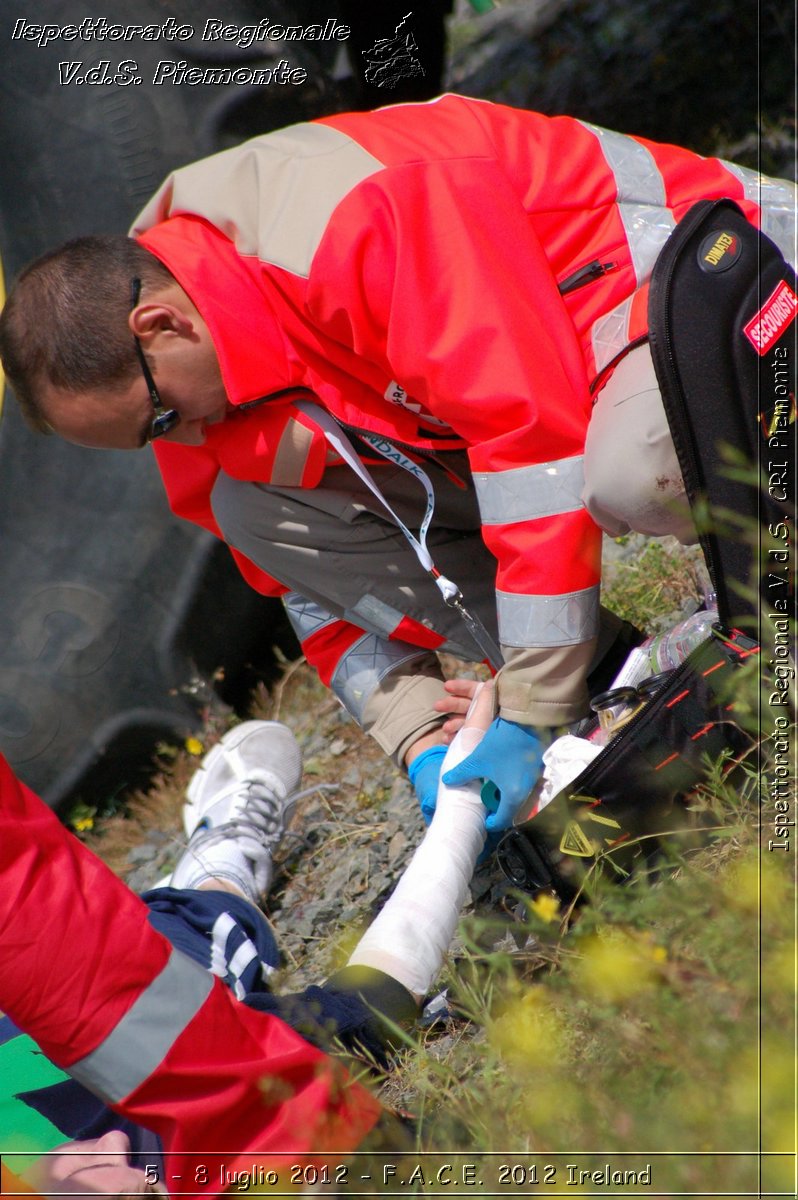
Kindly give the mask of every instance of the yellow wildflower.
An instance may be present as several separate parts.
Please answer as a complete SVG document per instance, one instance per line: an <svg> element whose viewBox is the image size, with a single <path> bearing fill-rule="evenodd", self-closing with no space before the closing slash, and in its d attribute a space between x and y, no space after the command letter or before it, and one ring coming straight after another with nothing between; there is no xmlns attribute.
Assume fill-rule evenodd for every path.
<svg viewBox="0 0 798 1200"><path fill-rule="evenodd" d="M530 907L533 912L545 923L550 923L558 918L560 914L560 907L559 900L554 896L548 893L542 892L531 902Z"/></svg>
<svg viewBox="0 0 798 1200"><path fill-rule="evenodd" d="M504 1059L518 1066L529 1068L550 1068L560 1062L565 1041L563 1028L553 1005L544 989L539 985L527 989L510 1003L496 1020L492 1022L489 1032L489 1041Z"/></svg>
<svg viewBox="0 0 798 1200"><path fill-rule="evenodd" d="M619 1003L651 987L657 978L655 963L660 957L655 952L663 948L647 946L623 931L614 931L610 936L592 936L584 945L582 958L575 971L579 984L587 994L612 1003Z"/></svg>

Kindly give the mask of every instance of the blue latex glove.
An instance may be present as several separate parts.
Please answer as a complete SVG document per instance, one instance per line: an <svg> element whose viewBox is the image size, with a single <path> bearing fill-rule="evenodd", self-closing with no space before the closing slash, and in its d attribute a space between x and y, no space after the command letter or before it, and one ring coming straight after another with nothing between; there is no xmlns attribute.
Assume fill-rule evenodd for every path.
<svg viewBox="0 0 798 1200"><path fill-rule="evenodd" d="M441 765L448 748L442 745L435 745L422 752L413 760L408 769L408 775L418 797L422 815L426 825L430 826L436 806Z"/></svg>
<svg viewBox="0 0 798 1200"><path fill-rule="evenodd" d="M442 776L445 785L460 786L475 779L490 780L498 790L498 808L487 816L486 827L489 833L509 828L518 809L534 788L541 770L544 744L538 732L531 727L517 724L497 717L489 727L477 748L460 763Z"/></svg>

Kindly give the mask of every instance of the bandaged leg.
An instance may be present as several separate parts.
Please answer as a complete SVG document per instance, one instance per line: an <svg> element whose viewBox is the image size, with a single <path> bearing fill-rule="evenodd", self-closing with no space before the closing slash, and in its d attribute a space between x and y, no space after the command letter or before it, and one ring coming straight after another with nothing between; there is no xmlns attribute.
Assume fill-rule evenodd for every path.
<svg viewBox="0 0 798 1200"><path fill-rule="evenodd" d="M437 805L431 825L391 897L358 944L348 964L372 967L392 976L418 998L425 996L439 971L457 925L475 865L484 844L486 811L480 796L479 783L456 788L439 785ZM482 685L475 696L465 724L455 737L444 759L441 774L458 764L479 744L493 711L492 685Z"/></svg>

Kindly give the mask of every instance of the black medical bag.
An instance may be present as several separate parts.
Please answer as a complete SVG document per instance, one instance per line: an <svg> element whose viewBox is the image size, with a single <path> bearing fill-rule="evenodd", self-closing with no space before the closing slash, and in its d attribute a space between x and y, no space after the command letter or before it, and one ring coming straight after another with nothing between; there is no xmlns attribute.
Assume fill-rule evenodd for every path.
<svg viewBox="0 0 798 1200"><path fill-rule="evenodd" d="M796 324L796 277L773 242L752 227L732 201L703 202L693 207L672 234L654 266L649 295L650 346L668 420L718 606L718 622L711 635L677 667L656 694L568 787L532 818L522 819L500 842L497 853L505 874L517 887L532 892L550 888L565 902L572 900L597 862L623 880L639 865L660 858L665 834L680 833L682 840L703 823L690 806L691 797L713 769L727 773L753 751L757 730L745 727L738 708L740 668L774 638L774 631L791 629L793 611L790 530L794 529ZM776 692L778 711L792 719L787 697Z"/></svg>

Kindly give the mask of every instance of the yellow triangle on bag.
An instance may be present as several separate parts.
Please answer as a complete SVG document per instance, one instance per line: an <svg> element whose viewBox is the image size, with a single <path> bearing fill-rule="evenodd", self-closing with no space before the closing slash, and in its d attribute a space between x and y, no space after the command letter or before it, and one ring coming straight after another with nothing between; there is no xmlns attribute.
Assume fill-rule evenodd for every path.
<svg viewBox="0 0 798 1200"><path fill-rule="evenodd" d="M565 854L582 857L593 857L595 852L592 844L579 823L571 820L566 827L560 845L560 851Z"/></svg>

